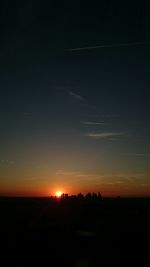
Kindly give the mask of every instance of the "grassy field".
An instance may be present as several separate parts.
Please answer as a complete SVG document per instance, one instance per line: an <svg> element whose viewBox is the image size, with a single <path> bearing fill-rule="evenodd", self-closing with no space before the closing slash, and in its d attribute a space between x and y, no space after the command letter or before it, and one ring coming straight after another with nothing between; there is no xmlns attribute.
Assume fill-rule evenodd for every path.
<svg viewBox="0 0 150 267"><path fill-rule="evenodd" d="M150 266L149 250L150 238L150 199L112 199L110 198L86 200L88 199L72 199L70 198L62 200L45 198L0 198L0 254L1 266L72 266L136 266L138 263L141 266Z"/></svg>

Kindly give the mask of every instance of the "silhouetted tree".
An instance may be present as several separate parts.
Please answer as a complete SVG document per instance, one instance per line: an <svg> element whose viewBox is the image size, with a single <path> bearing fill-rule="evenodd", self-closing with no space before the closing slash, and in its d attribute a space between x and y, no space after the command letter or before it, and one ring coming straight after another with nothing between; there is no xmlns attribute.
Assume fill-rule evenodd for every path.
<svg viewBox="0 0 150 267"><path fill-rule="evenodd" d="M102 196L100 192L98 194L98 199L102 199Z"/></svg>
<svg viewBox="0 0 150 267"><path fill-rule="evenodd" d="M84 197L82 193L79 193L77 196L77 198L81 200L85 198Z"/></svg>
<svg viewBox="0 0 150 267"><path fill-rule="evenodd" d="M94 193L92 195L92 199L95 200L96 200L98 196L96 195L98 194Z"/></svg>
<svg viewBox="0 0 150 267"><path fill-rule="evenodd" d="M92 194L90 193L89 192L86 196L86 197L87 200L91 200L92 198Z"/></svg>

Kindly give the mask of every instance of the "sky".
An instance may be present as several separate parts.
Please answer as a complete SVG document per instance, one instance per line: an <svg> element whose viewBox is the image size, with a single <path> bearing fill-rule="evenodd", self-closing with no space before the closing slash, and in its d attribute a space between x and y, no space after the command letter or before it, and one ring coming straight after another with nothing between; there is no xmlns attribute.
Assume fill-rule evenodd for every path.
<svg viewBox="0 0 150 267"><path fill-rule="evenodd" d="M57 190L71 194L94 192L99 192L107 196L150 196L150 110L149 106L150 90L150 20L148 8L144 3L131 2L127 1L115 4L110 1L95 1L87 3L87 1L40 1L30 0L24 1L1 1L0 28L1 32L0 55L0 195L29 196L43 196L54 195Z"/></svg>

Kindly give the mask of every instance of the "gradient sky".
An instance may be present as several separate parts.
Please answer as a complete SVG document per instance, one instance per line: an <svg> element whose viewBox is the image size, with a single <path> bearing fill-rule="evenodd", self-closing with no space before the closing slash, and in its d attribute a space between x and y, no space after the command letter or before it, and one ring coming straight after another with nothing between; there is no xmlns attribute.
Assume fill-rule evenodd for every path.
<svg viewBox="0 0 150 267"><path fill-rule="evenodd" d="M150 44L145 42L150 42L150 20L148 8L142 4L125 2L115 5L111 1L95 2L79 1L73 2L41 1L29 0L23 3L19 1L2 1L0 21L1 34L0 53L0 171L0 195L47 195L54 194L58 189L71 194L80 192L99 191L104 195L150 195L150 110L149 106L150 98ZM94 50L95 46L104 46ZM124 46L117 46L117 44L127 44ZM82 50L73 48L86 48Z"/></svg>

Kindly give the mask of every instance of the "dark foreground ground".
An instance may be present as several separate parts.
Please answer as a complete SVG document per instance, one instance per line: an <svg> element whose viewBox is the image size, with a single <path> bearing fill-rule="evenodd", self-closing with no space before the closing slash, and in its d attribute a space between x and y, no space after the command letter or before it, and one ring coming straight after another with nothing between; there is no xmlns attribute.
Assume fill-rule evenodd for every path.
<svg viewBox="0 0 150 267"><path fill-rule="evenodd" d="M98 266L150 266L150 199L115 199L87 200L83 199L77 200L70 199L58 201L50 199L0 198L0 266L57 266L75 266L79 267Z"/></svg>

